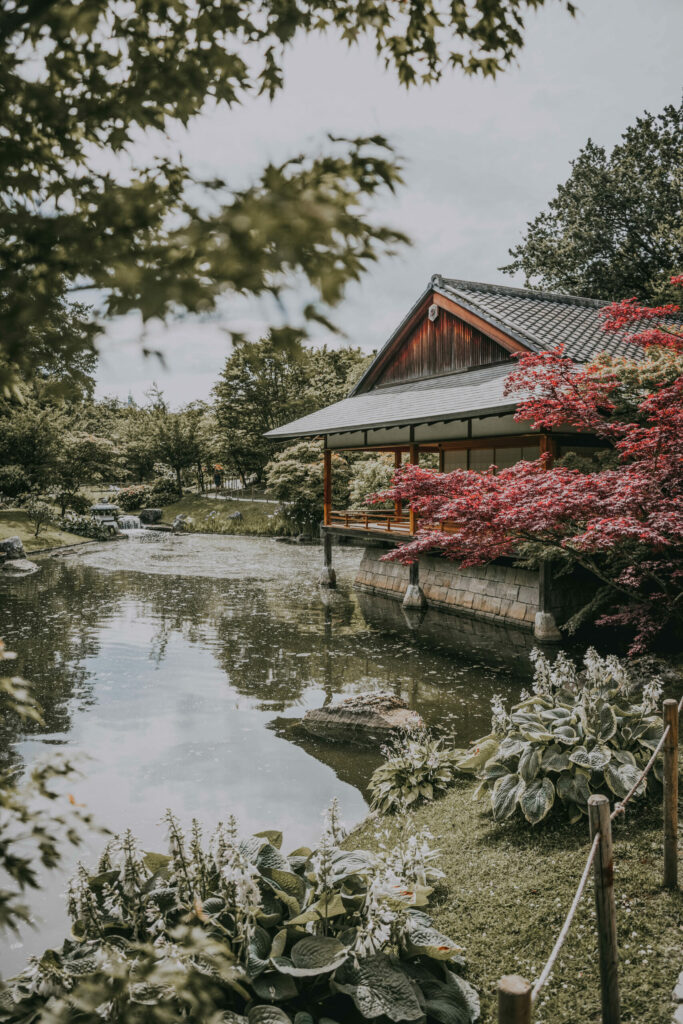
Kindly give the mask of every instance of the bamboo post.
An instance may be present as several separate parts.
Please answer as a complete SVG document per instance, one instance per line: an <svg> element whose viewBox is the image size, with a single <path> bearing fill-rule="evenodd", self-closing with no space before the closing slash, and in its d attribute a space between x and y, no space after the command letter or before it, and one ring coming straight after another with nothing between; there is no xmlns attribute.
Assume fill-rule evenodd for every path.
<svg viewBox="0 0 683 1024"><path fill-rule="evenodd" d="M498 985L498 1024L531 1024L531 985L524 979L517 975L507 975L500 979Z"/></svg>
<svg viewBox="0 0 683 1024"><path fill-rule="evenodd" d="M602 1024L620 1024L620 1003L618 983L618 956L615 901L613 877L614 869L609 799L604 795L594 794L588 799L588 808L591 840L598 832L601 838L593 865L601 982Z"/></svg>
<svg viewBox="0 0 683 1024"><path fill-rule="evenodd" d="M678 885L678 852L677 848L678 812L678 705L676 700L666 699L663 705L663 727L670 728L663 747L664 763L664 872L663 883L665 888L675 889Z"/></svg>

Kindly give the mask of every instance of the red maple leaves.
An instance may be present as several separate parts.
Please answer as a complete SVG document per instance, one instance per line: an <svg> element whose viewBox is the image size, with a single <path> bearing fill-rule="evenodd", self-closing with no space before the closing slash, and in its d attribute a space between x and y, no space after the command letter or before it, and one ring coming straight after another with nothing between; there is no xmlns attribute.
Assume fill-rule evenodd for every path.
<svg viewBox="0 0 683 1024"><path fill-rule="evenodd" d="M550 556L585 567L604 585L611 607L599 622L635 627L632 652L640 651L665 622L683 617L683 386L680 355L683 351L683 331L671 320L678 306L641 307L631 298L603 310L605 331L622 333L630 325L652 322L651 329L622 336L647 350L641 359L599 359L586 366L578 366L561 351L523 355L508 379L507 391L520 397L515 419L531 421L537 430L572 429L591 434L614 451L613 466L592 473L549 464L547 456L494 473L481 474L459 470L446 475L409 465L396 472L393 488L372 500L404 500L418 513L420 526L417 538L386 556L409 564L423 552L436 550L466 566L484 563L503 556L542 558ZM683 285L683 275L671 280ZM441 532L446 521L450 532Z"/></svg>

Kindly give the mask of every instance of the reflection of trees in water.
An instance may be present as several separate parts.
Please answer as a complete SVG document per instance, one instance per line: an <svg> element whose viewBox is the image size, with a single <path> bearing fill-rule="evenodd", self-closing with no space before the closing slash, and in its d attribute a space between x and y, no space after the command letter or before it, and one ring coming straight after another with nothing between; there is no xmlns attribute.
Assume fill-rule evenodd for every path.
<svg viewBox="0 0 683 1024"><path fill-rule="evenodd" d="M99 654L102 630L121 617L121 642L126 643L125 603L133 625L146 619L150 660L162 669L173 635L210 651L232 688L261 707L280 712L298 705L311 688L321 689L325 704L346 694L379 689L400 695L432 722L454 721L459 735L474 736L487 719L490 695L509 686L515 658L527 665L527 647L493 671L483 658L492 649L511 648L490 630L461 643L457 656L439 645L445 636L457 637L457 618L430 613L412 632L398 603L355 593L342 587L334 593L297 588L292 594L285 579L266 583L248 577L240 580L125 571L106 571L67 561L45 563L37 576L8 585L0 595L0 608L5 626L5 638L20 655L19 671L34 684L43 709L48 733L63 734L69 731L72 700L85 707L97 698L86 660ZM6 720L0 728L3 752L20 735L40 732L40 728ZM135 631L131 642L140 644L140 633ZM115 679L117 665L110 665Z"/></svg>
<svg viewBox="0 0 683 1024"><path fill-rule="evenodd" d="M46 565L35 576L11 583L0 591L0 614L3 624L3 639L19 656L12 668L31 683L43 710L46 730L36 723L21 721L10 715L0 718L0 763L14 763L16 759L9 745L19 737L44 732L62 734L69 730L71 719L70 702L76 699L81 707L94 702L92 674L83 666L85 659L99 653L98 628L115 612L117 601L110 588L103 586L101 575L82 567L75 573L62 573L62 567Z"/></svg>

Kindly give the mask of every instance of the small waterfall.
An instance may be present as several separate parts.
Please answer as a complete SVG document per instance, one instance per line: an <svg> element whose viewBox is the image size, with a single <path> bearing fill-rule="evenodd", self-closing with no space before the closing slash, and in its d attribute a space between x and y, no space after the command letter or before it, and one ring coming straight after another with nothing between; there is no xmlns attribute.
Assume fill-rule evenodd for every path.
<svg viewBox="0 0 683 1024"><path fill-rule="evenodd" d="M143 528L140 518L135 515L126 514L118 517L118 525L121 532L129 533L135 531L142 530Z"/></svg>

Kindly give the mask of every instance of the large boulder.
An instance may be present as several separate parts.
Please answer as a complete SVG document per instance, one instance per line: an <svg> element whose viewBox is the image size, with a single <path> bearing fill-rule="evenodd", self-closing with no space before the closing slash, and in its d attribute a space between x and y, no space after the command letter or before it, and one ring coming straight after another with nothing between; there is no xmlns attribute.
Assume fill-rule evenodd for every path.
<svg viewBox="0 0 683 1024"><path fill-rule="evenodd" d="M161 508L144 508L139 511L139 516L141 523L146 525L159 523L162 519L163 511Z"/></svg>
<svg viewBox="0 0 683 1024"><path fill-rule="evenodd" d="M0 541L0 552L4 552L7 559L12 560L21 559L25 559L26 556L22 541L19 536L12 536Z"/></svg>
<svg viewBox="0 0 683 1024"><path fill-rule="evenodd" d="M402 731L413 731L425 729L425 723L418 713L410 709L404 699L388 694L370 694L348 698L342 702L306 712L302 725L310 734L329 741L347 743L362 746L379 746Z"/></svg>

